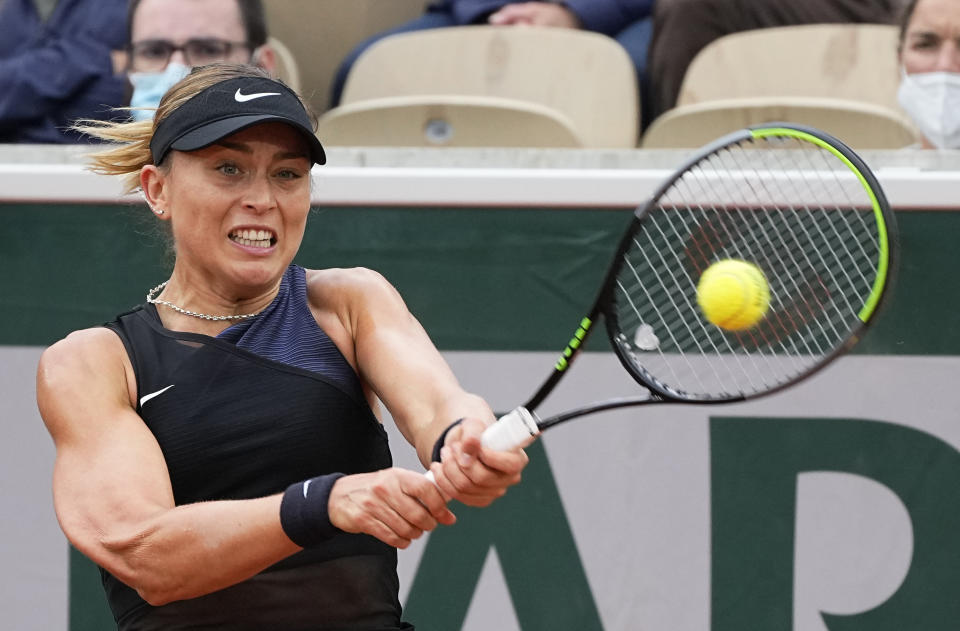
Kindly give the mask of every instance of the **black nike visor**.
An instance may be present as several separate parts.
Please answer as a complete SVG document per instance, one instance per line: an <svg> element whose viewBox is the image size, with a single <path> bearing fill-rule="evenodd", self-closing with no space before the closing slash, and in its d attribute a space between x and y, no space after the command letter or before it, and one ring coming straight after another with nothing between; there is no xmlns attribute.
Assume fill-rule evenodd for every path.
<svg viewBox="0 0 960 631"><path fill-rule="evenodd" d="M295 93L281 82L264 77L239 77L222 81L203 90L182 104L157 125L150 143L153 163L159 165L171 150L192 151L207 147L230 135L257 124L268 122L283 122L301 132L309 147L311 162L318 164L326 164L325 152L315 133L313 124L302 103Z"/></svg>

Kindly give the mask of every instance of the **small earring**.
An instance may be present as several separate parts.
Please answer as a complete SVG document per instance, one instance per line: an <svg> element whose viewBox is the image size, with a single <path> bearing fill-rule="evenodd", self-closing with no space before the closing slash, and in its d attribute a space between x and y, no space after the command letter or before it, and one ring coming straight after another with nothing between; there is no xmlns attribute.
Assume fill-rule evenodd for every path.
<svg viewBox="0 0 960 631"><path fill-rule="evenodd" d="M152 208L153 212L159 216L160 215L164 214L165 211L163 209L157 208Z"/></svg>

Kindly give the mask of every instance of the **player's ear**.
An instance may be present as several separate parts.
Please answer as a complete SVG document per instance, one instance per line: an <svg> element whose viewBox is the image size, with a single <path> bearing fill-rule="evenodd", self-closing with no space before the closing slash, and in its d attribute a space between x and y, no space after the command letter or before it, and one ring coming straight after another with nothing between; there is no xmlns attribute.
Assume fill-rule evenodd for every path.
<svg viewBox="0 0 960 631"><path fill-rule="evenodd" d="M142 167L140 173L140 180L141 190L148 205L155 214L162 219L166 219L169 214L165 211L168 207L167 201L166 178L165 174L156 165L150 164Z"/></svg>

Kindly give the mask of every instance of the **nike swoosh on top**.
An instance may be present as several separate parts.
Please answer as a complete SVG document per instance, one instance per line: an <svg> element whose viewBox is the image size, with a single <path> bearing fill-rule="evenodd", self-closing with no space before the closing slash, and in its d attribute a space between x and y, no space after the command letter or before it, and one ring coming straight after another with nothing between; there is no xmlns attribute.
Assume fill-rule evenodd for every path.
<svg viewBox="0 0 960 631"><path fill-rule="evenodd" d="M234 96L235 100L238 102L245 102L263 97L276 95L280 95L280 93L261 93L243 94L239 87Z"/></svg>
<svg viewBox="0 0 960 631"><path fill-rule="evenodd" d="M142 407L146 402L172 388L176 384L172 384L168 386L157 391L143 396L140 400L140 406Z"/></svg>
<svg viewBox="0 0 960 631"><path fill-rule="evenodd" d="M305 498L307 497L307 492L312 480L307 479L303 484L302 491L304 499Z"/></svg>

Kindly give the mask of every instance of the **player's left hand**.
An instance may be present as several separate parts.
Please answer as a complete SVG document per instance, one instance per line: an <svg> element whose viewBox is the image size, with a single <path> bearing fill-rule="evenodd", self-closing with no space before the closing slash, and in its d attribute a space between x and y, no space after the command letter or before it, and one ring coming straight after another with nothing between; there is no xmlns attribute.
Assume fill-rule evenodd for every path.
<svg viewBox="0 0 960 631"><path fill-rule="evenodd" d="M522 471L530 460L521 447L506 451L498 451L482 448L481 436L487 425L481 420L468 418L448 432L441 453L441 462L432 463L431 468L437 484L445 496L471 506L484 507L505 494L508 487L519 483Z"/></svg>

